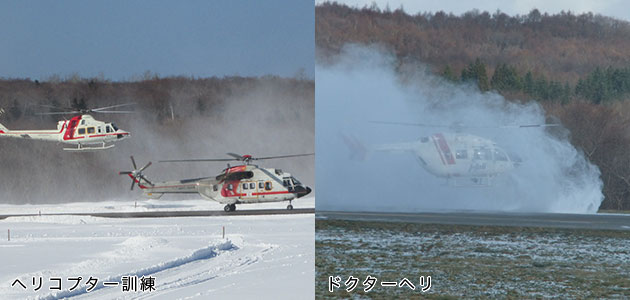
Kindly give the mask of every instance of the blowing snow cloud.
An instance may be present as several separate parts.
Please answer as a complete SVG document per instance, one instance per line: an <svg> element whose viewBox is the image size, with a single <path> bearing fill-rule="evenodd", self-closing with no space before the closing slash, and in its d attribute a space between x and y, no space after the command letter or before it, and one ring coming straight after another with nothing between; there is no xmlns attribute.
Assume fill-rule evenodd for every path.
<svg viewBox="0 0 630 300"><path fill-rule="evenodd" d="M316 65L316 171L319 190L317 210L386 211L446 211L459 210L537 212L595 213L603 199L599 169L588 161L568 140L569 132L563 128L497 128L506 125L531 124L545 124L545 114L541 106L534 101L519 103L507 101L500 95L490 92L483 93L471 86L451 83L430 74L418 63L399 64L391 54L371 48L347 45L338 57L334 58L335 64ZM509 152L515 153L524 160L519 167L509 172L498 174L490 186L452 186L443 178L435 177L424 170L412 154L369 153L363 161L351 160L352 152L343 141L342 135L352 136L369 148L381 144L417 141L422 137L450 130L443 128L431 128L373 124L371 120L449 125L459 123L481 127L498 127L485 129L467 128L464 132L491 140Z"/></svg>

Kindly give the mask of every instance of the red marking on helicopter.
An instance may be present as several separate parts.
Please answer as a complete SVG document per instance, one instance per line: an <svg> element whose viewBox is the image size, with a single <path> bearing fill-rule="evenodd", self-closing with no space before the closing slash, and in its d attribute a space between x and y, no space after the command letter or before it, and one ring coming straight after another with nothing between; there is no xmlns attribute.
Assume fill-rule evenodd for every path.
<svg viewBox="0 0 630 300"><path fill-rule="evenodd" d="M240 166L229 167L231 168L227 169L227 173L233 173L238 172L245 171L247 166L245 165L238 165Z"/></svg>
<svg viewBox="0 0 630 300"><path fill-rule="evenodd" d="M235 197L244 196L245 194L236 193L234 190L239 186L240 180L231 180L224 183L221 190L221 195L224 197ZM242 167L246 167L244 166L239 166L231 168L230 169ZM228 188L231 187L231 189Z"/></svg>
<svg viewBox="0 0 630 300"><path fill-rule="evenodd" d="M74 134L76 128L78 124L81 119L81 116L75 116L70 120L65 133L63 137L64 140L75 139Z"/></svg>
<svg viewBox="0 0 630 300"><path fill-rule="evenodd" d="M434 138L434 142L436 142L439 147L438 151L440 152L442 159L442 155L444 157L443 162L444 164L444 158L449 165L455 164L455 161L448 145L443 135L444 134L438 133L433 136Z"/></svg>
<svg viewBox="0 0 630 300"><path fill-rule="evenodd" d="M266 192L252 193L253 196L260 195L265 195L282 194L288 194L291 192L287 191L280 191L276 192Z"/></svg>

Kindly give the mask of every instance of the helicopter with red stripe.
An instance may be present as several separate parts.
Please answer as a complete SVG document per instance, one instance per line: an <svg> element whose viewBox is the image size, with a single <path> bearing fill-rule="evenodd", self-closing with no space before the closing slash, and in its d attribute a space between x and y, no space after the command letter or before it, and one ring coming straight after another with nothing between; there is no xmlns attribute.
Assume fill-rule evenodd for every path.
<svg viewBox="0 0 630 300"><path fill-rule="evenodd" d="M522 162L521 158L517 155L506 151L490 139L462 132L464 128L527 128L560 126L557 124L540 124L493 126L465 126L459 122L448 126L417 123L371 121L370 123L393 125L428 127L444 127L450 129L448 132L438 133L423 137L414 141L390 144L375 145L369 150L374 151L396 153L411 153L426 171L437 177L447 178L449 184L458 185L465 185L470 184L480 186L491 186L493 178L500 174L511 171L519 166ZM365 155L368 150L355 138L343 136L344 141L355 154ZM460 179L466 179L463 183Z"/></svg>
<svg viewBox="0 0 630 300"><path fill-rule="evenodd" d="M310 187L304 185L294 176L279 169L271 168L262 168L251 163L251 161L310 156L315 154L303 154L261 157L254 157L250 155L241 155L233 153L226 153L233 158L201 159L163 160L160 163L179 162L219 162L238 161L244 164L236 166L229 165L216 176L199 178L157 182L153 182L146 178L143 173L152 163L148 163L138 170L134 157L130 156L134 170L130 171L119 172L119 175L127 175L132 179L131 191L137 183L139 188L143 190L143 196L153 199L158 199L165 194L198 194L205 199L225 204L224 211L229 212L236 210L236 204L244 204L288 201L287 210L293 209L292 201L307 195L312 191Z"/></svg>
<svg viewBox="0 0 630 300"><path fill-rule="evenodd" d="M77 146L70 148L63 148L63 150L70 151L91 151L108 149L114 147L112 143L120 141L129 137L130 133L119 128L113 123L100 121L93 118L89 113L133 113L133 111L127 111L111 110L111 109L134 104L128 103L92 109L85 109L66 111L39 113L37 115L55 115L80 114L68 120L59 121L56 130L10 130L0 123L0 137L5 137L48 141L64 143ZM41 106L57 109L57 107L43 105Z"/></svg>

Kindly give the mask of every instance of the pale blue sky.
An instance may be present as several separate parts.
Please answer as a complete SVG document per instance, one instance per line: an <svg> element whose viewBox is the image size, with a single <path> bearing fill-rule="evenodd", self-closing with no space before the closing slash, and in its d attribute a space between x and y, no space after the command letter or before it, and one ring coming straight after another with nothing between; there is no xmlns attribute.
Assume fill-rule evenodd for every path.
<svg viewBox="0 0 630 300"><path fill-rule="evenodd" d="M0 1L0 77L42 79L58 74L63 78L77 72L81 77L93 77L101 74L111 80L125 80L142 74L148 70L163 76L175 76L179 75L200 77L233 75L250 76L267 75L294 76L302 69L307 77L314 78L314 0L228 1L94 1L62 0L58 1Z"/></svg>

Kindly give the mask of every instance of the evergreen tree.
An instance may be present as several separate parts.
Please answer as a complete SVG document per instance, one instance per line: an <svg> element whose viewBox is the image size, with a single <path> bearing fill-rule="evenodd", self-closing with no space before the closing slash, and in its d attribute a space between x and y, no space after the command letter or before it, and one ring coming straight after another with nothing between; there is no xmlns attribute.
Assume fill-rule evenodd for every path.
<svg viewBox="0 0 630 300"><path fill-rule="evenodd" d="M448 64L446 66L441 75L446 79L450 81L457 81L457 78L455 74Z"/></svg>
<svg viewBox="0 0 630 300"><path fill-rule="evenodd" d="M463 70L462 69L461 80L465 82L469 81L473 81L477 83L478 88L482 91L489 91L490 87L485 65L478 57L474 63L469 64L468 67Z"/></svg>
<svg viewBox="0 0 630 300"><path fill-rule="evenodd" d="M528 71L525 76L523 82L523 91L528 94L533 96L534 94L534 80L531 71Z"/></svg>

